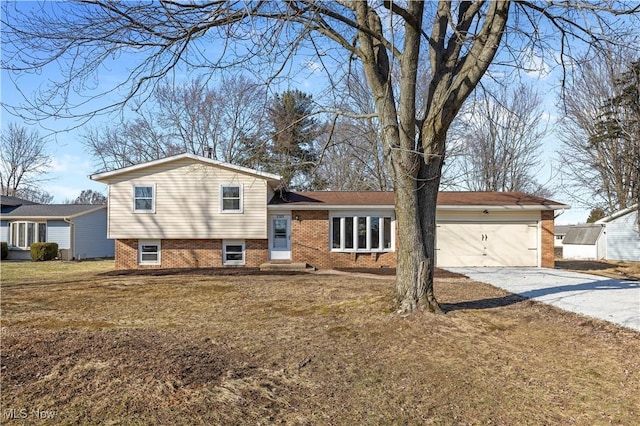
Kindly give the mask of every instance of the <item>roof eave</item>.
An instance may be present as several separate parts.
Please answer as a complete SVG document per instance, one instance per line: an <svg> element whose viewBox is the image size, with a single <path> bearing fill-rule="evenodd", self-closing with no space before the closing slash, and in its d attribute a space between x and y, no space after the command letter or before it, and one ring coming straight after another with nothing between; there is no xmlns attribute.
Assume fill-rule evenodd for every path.
<svg viewBox="0 0 640 426"><path fill-rule="evenodd" d="M297 205L294 203L289 204L275 204L266 206L268 210L279 211L302 210L393 210L395 205L329 205L327 204L311 205L306 204L302 205Z"/></svg>
<svg viewBox="0 0 640 426"><path fill-rule="evenodd" d="M214 165L259 177L272 182L277 182L281 181L281 177L277 175L227 163L221 161L198 156L197 155L185 153L146 162L111 171L93 174L89 176L90 179L99 182L108 183L108 179L123 174L179 160L184 159L189 159L207 164Z"/></svg>
<svg viewBox="0 0 640 426"><path fill-rule="evenodd" d="M473 211L481 210L498 211L511 211L521 210L529 211L552 210L570 209L570 206L564 205L537 205L515 206L477 205L459 206L461 205L437 205L436 210ZM394 209L395 205L333 205L325 204L311 205L307 204L301 205L297 205L294 203L288 204L278 204L268 205L268 210L280 211L299 210L364 210L387 209Z"/></svg>
<svg viewBox="0 0 640 426"><path fill-rule="evenodd" d="M69 215L10 215L3 215L3 220L54 220L58 219L62 220L67 219L72 219L107 208L107 204L103 205L99 205L95 208Z"/></svg>
<svg viewBox="0 0 640 426"><path fill-rule="evenodd" d="M638 209L640 205L639 204L635 204L627 208L617 212L609 216L602 218L594 223L601 224L607 223L613 220L626 215Z"/></svg>

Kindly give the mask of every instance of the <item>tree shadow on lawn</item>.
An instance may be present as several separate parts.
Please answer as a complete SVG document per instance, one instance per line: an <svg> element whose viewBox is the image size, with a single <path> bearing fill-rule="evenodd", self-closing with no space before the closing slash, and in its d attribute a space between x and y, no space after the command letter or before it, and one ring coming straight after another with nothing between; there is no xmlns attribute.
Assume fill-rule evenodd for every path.
<svg viewBox="0 0 640 426"><path fill-rule="evenodd" d="M513 293L502 297L491 298L453 303L441 303L441 308L446 312L469 309L488 309L507 306L522 302L527 300L540 298L551 295L570 292L580 293L585 292L609 290L621 290L640 289L640 282L628 280L607 279L575 284L571 284L528 290L517 294ZM495 287L495 284L486 283Z"/></svg>

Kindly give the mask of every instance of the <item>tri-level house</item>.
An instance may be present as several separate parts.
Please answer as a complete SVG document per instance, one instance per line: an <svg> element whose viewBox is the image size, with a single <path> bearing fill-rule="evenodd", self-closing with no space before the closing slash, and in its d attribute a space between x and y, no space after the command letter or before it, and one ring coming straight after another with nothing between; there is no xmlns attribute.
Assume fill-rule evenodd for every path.
<svg viewBox="0 0 640 426"><path fill-rule="evenodd" d="M256 267L270 263L302 263L320 269L343 267L396 267L396 225L393 192L282 192L277 190L281 183L279 176L189 154L182 154L95 175L90 178L108 185L108 238L115 238L115 256L117 269L240 266ZM441 192L438 197L437 216L438 225L436 262L438 266L533 266L554 267L554 210L570 208L564 204L520 193L466 192Z"/></svg>

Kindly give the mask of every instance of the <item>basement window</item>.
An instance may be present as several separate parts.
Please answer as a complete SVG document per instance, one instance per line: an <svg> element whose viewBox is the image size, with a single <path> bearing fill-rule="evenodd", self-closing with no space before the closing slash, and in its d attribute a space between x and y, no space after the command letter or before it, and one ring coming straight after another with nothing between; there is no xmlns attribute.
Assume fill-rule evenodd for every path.
<svg viewBox="0 0 640 426"><path fill-rule="evenodd" d="M245 265L245 257L246 247L244 241L223 241L223 265L227 266L231 266L233 265L237 266L241 265Z"/></svg>
<svg viewBox="0 0 640 426"><path fill-rule="evenodd" d="M160 265L161 246L161 242L158 240L148 241L150 240L140 240L138 246L138 263L141 265Z"/></svg>

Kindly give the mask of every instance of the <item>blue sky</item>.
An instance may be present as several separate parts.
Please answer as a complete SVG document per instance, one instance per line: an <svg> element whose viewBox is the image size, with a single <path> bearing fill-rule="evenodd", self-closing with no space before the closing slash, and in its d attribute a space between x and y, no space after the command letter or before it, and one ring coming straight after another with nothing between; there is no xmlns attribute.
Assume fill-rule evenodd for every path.
<svg viewBox="0 0 640 426"><path fill-rule="evenodd" d="M91 181L88 176L97 171L97 163L86 150L80 141L84 126L76 127L79 123L66 120L47 119L36 123L27 123L18 117L13 116L3 107L0 117L3 131L11 121L37 130L48 142L48 148L51 159L51 169L47 176L48 180L42 184L42 188L54 196L54 202L58 203L77 197L83 189L90 189L106 194L106 185ZM10 105L24 104L22 94L29 97L50 79L56 79L60 73L56 66L51 66L39 75L10 75L3 69L0 76L2 103ZM554 86L558 84L558 75L553 72L533 73L527 78L537 82L539 92L547 94L545 98L545 107L552 123L556 117L556 93ZM538 180L543 183L553 180L558 170L555 153L559 147L556 134L552 133L544 140L542 168L538 172ZM107 84L122 80L128 75L127 70L131 65L128 56L124 55L102 68L95 81L96 85ZM302 59L308 71L300 74L296 84L289 84L294 88L313 93L319 86L317 79L324 74L317 63ZM558 217L557 224L584 222L589 214L587 210L575 208ZM114 116L97 116L87 124L94 127L113 122ZM558 192L553 198L558 201L567 203L567 198ZM542 62L535 64L538 68L548 71L544 64Z"/></svg>

